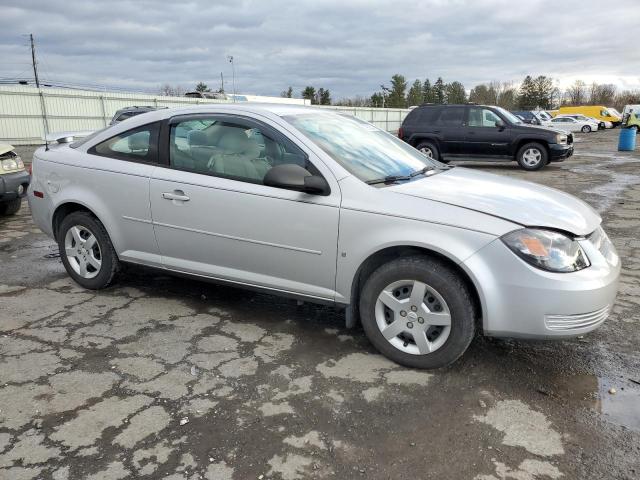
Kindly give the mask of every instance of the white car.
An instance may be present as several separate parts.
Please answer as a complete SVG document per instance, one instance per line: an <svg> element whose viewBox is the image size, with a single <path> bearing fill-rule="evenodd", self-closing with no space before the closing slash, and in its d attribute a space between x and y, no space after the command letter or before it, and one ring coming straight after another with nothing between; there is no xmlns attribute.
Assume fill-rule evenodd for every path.
<svg viewBox="0 0 640 480"><path fill-rule="evenodd" d="M563 114L558 116L555 118L564 117L568 117L573 118L577 120L581 120L598 124L598 128L602 130L612 128L613 126L612 122L597 119L593 117L589 117L581 114Z"/></svg>
<svg viewBox="0 0 640 480"><path fill-rule="evenodd" d="M544 121L541 125L552 127L567 132L579 132L587 133L598 130L599 126L597 121L591 120L579 120L575 118L566 116L558 116L549 121Z"/></svg>

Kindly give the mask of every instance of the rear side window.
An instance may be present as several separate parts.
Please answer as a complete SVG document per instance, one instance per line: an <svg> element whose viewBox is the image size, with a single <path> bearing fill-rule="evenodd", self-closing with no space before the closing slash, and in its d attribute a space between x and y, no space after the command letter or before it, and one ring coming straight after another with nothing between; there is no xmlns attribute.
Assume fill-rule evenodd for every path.
<svg viewBox="0 0 640 480"><path fill-rule="evenodd" d="M87 151L91 154L129 161L155 163L158 161L158 146L159 122L153 123L132 129L110 138L96 145Z"/></svg>
<svg viewBox="0 0 640 480"><path fill-rule="evenodd" d="M443 108L437 120L436 124L440 126L449 126L447 127L461 126L463 121L464 113L465 110L464 107L454 107L450 108Z"/></svg>
<svg viewBox="0 0 640 480"><path fill-rule="evenodd" d="M441 109L436 107L418 107L420 108L413 109L408 115L404 123L408 125L428 124L432 124L437 118L439 113Z"/></svg>

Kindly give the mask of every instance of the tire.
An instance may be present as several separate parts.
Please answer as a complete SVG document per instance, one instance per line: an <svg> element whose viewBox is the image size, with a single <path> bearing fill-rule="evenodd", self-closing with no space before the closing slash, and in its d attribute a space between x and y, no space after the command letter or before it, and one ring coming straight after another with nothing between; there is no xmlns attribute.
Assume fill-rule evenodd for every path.
<svg viewBox="0 0 640 480"><path fill-rule="evenodd" d="M474 336L475 326L473 302L465 284L457 274L443 262L423 256L412 256L399 258L384 264L374 271L366 281L361 291L359 306L361 323L368 338L380 353L394 362L411 368L432 369L447 366L454 362L466 351ZM417 299L424 295L418 308L412 310L410 297L418 287ZM448 314L450 325L428 325L432 322L445 323ZM416 336L422 334L422 349L417 345ZM392 310L386 303L398 307ZM381 332L388 328L386 335ZM393 292L387 295L384 291Z"/></svg>
<svg viewBox="0 0 640 480"><path fill-rule="evenodd" d="M548 164L548 153L546 149L542 144L536 142L532 142L524 145L519 149L516 157L517 161L521 168L528 171L534 171L539 170Z"/></svg>
<svg viewBox="0 0 640 480"><path fill-rule="evenodd" d="M119 268L119 261L108 234L100 221L88 212L78 211L68 215L62 220L58 233L58 245L61 258L67 272L74 281L84 288L95 290L107 287L112 281ZM94 246L83 250L86 241L91 239L88 235L92 235L95 239ZM78 255L70 256L71 251ZM95 267L99 264L99 268Z"/></svg>
<svg viewBox="0 0 640 480"><path fill-rule="evenodd" d="M584 125L581 129L581 130L583 133L587 133L591 132L591 127L588 125Z"/></svg>
<svg viewBox="0 0 640 480"><path fill-rule="evenodd" d="M20 211L22 199L18 198L7 202L0 203L0 215L13 215Z"/></svg>
<svg viewBox="0 0 640 480"><path fill-rule="evenodd" d="M604 122L600 122L599 125L599 129L605 130L606 128L606 124Z"/></svg>
<svg viewBox="0 0 640 480"><path fill-rule="evenodd" d="M440 155L437 147L434 143L430 142L420 142L415 148L420 151L428 157L437 160L439 160Z"/></svg>

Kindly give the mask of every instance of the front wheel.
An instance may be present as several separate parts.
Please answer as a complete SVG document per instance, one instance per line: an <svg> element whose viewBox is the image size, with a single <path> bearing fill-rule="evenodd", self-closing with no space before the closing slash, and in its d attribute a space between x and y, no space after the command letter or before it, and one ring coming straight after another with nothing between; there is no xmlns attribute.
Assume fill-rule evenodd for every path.
<svg viewBox="0 0 640 480"><path fill-rule="evenodd" d="M533 142L524 145L520 148L517 154L517 161L521 168L528 171L535 171L544 167L548 162L548 154L546 149L543 145Z"/></svg>
<svg viewBox="0 0 640 480"><path fill-rule="evenodd" d="M383 265L373 272L365 283L361 293L359 306L362 325L369 340L386 357L406 367L429 369L443 367L456 361L467 349L473 337L475 329L473 303L466 285L456 273L442 262L422 256L412 256L397 259Z"/></svg>
<svg viewBox="0 0 640 480"><path fill-rule="evenodd" d="M7 202L0 203L0 215L14 215L19 211L21 207L21 203L22 199L18 198Z"/></svg>
<svg viewBox="0 0 640 480"><path fill-rule="evenodd" d="M434 143L430 142L420 142L415 148L429 158L436 160L440 159L439 158L439 153L438 149Z"/></svg>
<svg viewBox="0 0 640 480"><path fill-rule="evenodd" d="M76 283L87 289L99 289L107 287L112 281L119 266L119 261L106 230L100 221L89 213L80 211L71 213L63 220L58 231L58 242L59 250L63 264L68 273Z"/></svg>
<svg viewBox="0 0 640 480"><path fill-rule="evenodd" d="M581 130L583 133L587 133L591 132L591 127L588 125L584 125L581 129Z"/></svg>

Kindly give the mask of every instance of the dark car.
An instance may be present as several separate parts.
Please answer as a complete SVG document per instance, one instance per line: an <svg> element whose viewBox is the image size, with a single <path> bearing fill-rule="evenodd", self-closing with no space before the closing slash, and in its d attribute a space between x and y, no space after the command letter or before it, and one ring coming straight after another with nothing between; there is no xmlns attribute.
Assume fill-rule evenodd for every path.
<svg viewBox="0 0 640 480"><path fill-rule="evenodd" d="M527 124L538 125L542 125L542 122L540 120L533 112L529 111L512 111L510 112L517 116L522 118L523 122Z"/></svg>
<svg viewBox="0 0 640 480"><path fill-rule="evenodd" d="M551 161L562 161L573 154L573 136L564 132L545 127L524 124L520 119L501 107L477 105L433 105L427 104L413 109L405 119L398 133L399 137L428 156L446 162L453 160L516 160L524 170L539 170Z"/></svg>
<svg viewBox="0 0 640 480"><path fill-rule="evenodd" d="M166 107L140 106L131 106L118 110L114 115L109 125L113 125L134 116L156 110L159 108L168 108Z"/></svg>

